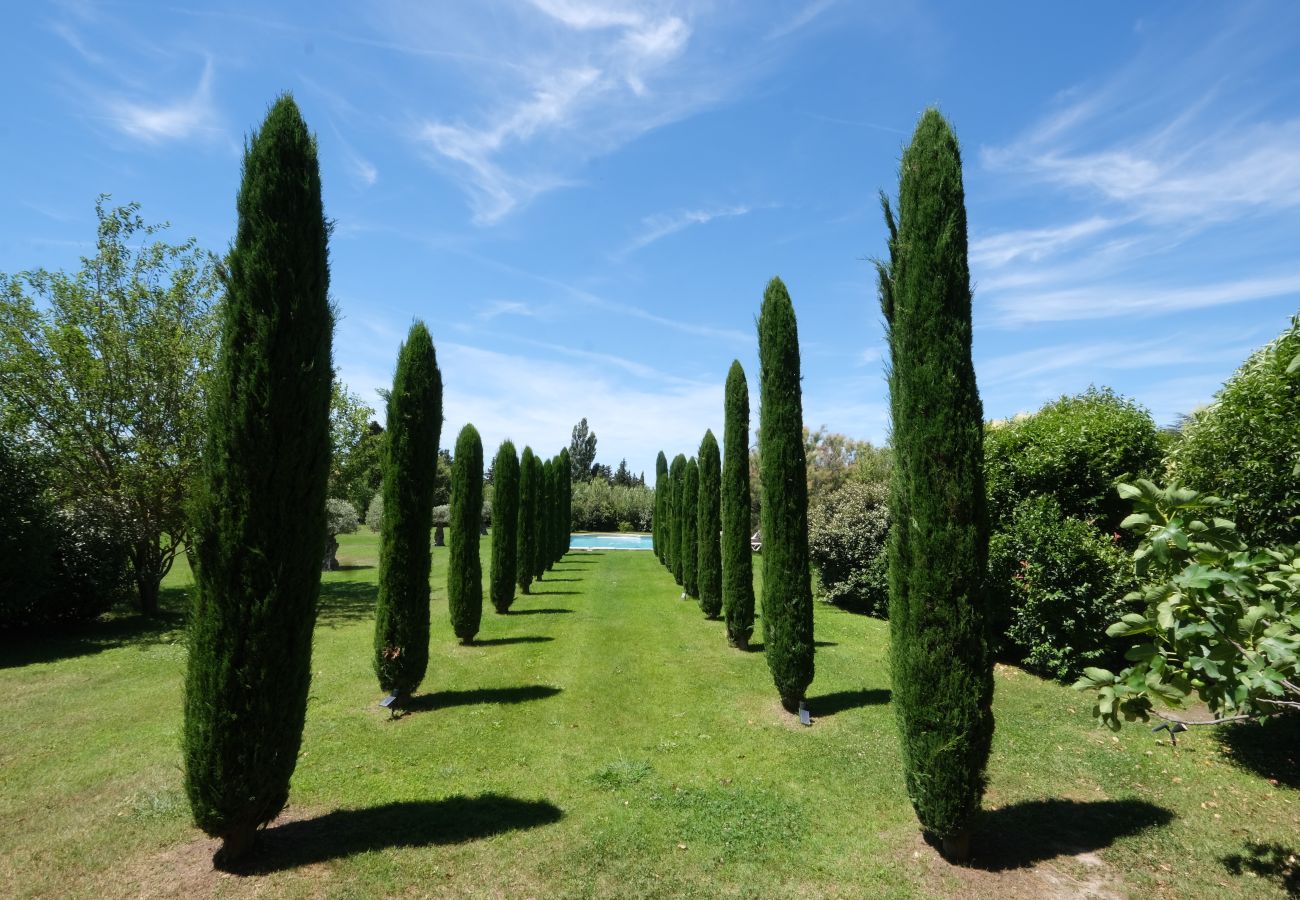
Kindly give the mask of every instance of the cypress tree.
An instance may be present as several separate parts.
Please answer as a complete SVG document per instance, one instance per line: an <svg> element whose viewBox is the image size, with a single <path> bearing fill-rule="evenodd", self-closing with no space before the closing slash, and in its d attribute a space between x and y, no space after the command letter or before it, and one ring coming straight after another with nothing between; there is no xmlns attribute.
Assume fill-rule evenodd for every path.
<svg viewBox="0 0 1300 900"><path fill-rule="evenodd" d="M679 453L674 458L670 467L671 495L670 510L670 569L677 584L683 585L683 535L684 519L683 515L687 460L685 456Z"/></svg>
<svg viewBox="0 0 1300 900"><path fill-rule="evenodd" d="M562 448L560 455L560 465L563 490L562 500L560 554L561 558L569 552L570 548L572 532L572 497L573 487L571 458L567 448Z"/></svg>
<svg viewBox="0 0 1300 900"><path fill-rule="evenodd" d="M683 494L683 525L682 529L683 587L686 595L693 598L698 597L698 516L699 472L697 461L693 456L687 463L685 474L685 486Z"/></svg>
<svg viewBox="0 0 1300 900"><path fill-rule="evenodd" d="M558 453L553 462L551 473L552 483L552 498L550 520L551 524L549 553L550 557L551 567L560 559L563 554L561 543L564 537L562 525L562 518L564 509L563 486L563 478L561 472L562 461Z"/></svg>
<svg viewBox="0 0 1300 900"><path fill-rule="evenodd" d="M465 644L471 644L480 627L482 610L482 570L479 552L480 524L482 520L483 494L483 452L480 436L472 424L466 424L458 436L453 465L450 502L451 536L448 573L448 609L454 633Z"/></svg>
<svg viewBox="0 0 1300 900"><path fill-rule="evenodd" d="M543 461L535 456L534 461L538 486L535 541L537 549L534 572L535 578L540 581L550 562L551 548L550 539L553 523L551 512L553 481L552 475L554 466L553 460Z"/></svg>
<svg viewBox="0 0 1300 900"><path fill-rule="evenodd" d="M697 511L697 578L698 596L701 609L709 620L717 618L721 609L720 508L720 454L718 444L711 430L707 430L700 446L698 459L699 479Z"/></svg>
<svg viewBox="0 0 1300 900"><path fill-rule="evenodd" d="M671 475L671 465L668 473L664 478L664 488L663 505L664 517L662 546L663 550L663 563L670 573L673 571L672 562L673 517L674 513L673 504L674 488Z"/></svg>
<svg viewBox="0 0 1300 900"><path fill-rule="evenodd" d="M536 460L531 447L526 446L520 458L520 496L517 523L517 548L516 581L522 594L528 594L530 584L534 576L536 554L535 539L538 488L537 481L537 472L534 464Z"/></svg>
<svg viewBox="0 0 1300 900"><path fill-rule="evenodd" d="M668 464L665 454L662 450L657 454L655 469L655 494L652 527L652 542L655 555L662 563L664 559L664 529L663 525L664 515L664 497Z"/></svg>
<svg viewBox="0 0 1300 900"><path fill-rule="evenodd" d="M733 361L726 381L722 484L722 590L728 641L734 646L747 650L754 623L754 602L752 560L749 531L750 524L749 445L749 397L745 374L739 361Z"/></svg>
<svg viewBox="0 0 1300 900"><path fill-rule="evenodd" d="M814 675L813 610L807 536L807 488L800 381L800 362L796 319L788 291L779 278L773 278L766 289L759 321L760 390L760 459L762 484L763 586L762 598L765 654L784 707L794 713Z"/></svg>
<svg viewBox="0 0 1300 900"><path fill-rule="evenodd" d="M430 622L429 618L430 532L432 525L437 456L442 420L442 386L431 336L422 322L415 322L399 352L393 386L388 399L382 483L384 510L381 533L374 647L374 667L382 690L396 692L400 698L408 696L419 686L427 669Z"/></svg>
<svg viewBox="0 0 1300 900"><path fill-rule="evenodd" d="M326 520L326 488L330 458L329 416L333 319L328 298L328 224L323 211L316 144L290 94L278 97L260 128L247 140L237 204L238 228L228 260L220 355L209 392L208 429L193 520L195 591L189 626L183 736L185 788L197 826L223 842L213 862L220 867L235 866L251 845L258 828L275 818L286 804L304 727Z"/></svg>
<svg viewBox="0 0 1300 900"><path fill-rule="evenodd" d="M994 723L991 706L993 682L984 588L988 534L983 462L983 416L971 355L971 294L967 256L967 228L959 146L949 124L935 109L925 111L902 158L897 221L883 199L889 234L889 262L879 264L881 299L891 356L889 380L894 458L890 497L891 528L888 549L893 704L900 730L908 792L924 831L941 840L945 855L962 862L969 854L969 824L981 801Z"/></svg>
<svg viewBox="0 0 1300 900"><path fill-rule="evenodd" d="M492 533L492 553L490 569L490 596L494 609L501 614L507 614L514 600L518 549L518 532L517 525L519 510L520 466L513 443L507 439L502 442L494 461Z"/></svg>

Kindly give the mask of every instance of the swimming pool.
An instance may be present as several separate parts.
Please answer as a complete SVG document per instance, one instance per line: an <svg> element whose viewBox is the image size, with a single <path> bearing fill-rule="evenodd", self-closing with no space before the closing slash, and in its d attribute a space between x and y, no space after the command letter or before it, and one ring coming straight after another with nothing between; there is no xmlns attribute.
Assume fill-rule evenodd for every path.
<svg viewBox="0 0 1300 900"><path fill-rule="evenodd" d="M570 544L570 550L652 550L652 535L632 534L577 534L571 535Z"/></svg>

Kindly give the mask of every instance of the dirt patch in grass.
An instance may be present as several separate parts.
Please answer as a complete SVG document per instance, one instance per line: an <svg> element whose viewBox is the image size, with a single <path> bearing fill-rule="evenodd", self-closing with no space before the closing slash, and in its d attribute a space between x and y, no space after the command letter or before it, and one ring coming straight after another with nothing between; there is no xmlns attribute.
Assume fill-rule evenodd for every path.
<svg viewBox="0 0 1300 900"><path fill-rule="evenodd" d="M1121 877L1094 852L1085 852L1042 860L1023 867L998 871L951 865L918 834L911 839L909 867L925 887L925 893L937 896L1005 900L1064 900L1078 898L1093 898L1097 900L1122 900L1130 896Z"/></svg>

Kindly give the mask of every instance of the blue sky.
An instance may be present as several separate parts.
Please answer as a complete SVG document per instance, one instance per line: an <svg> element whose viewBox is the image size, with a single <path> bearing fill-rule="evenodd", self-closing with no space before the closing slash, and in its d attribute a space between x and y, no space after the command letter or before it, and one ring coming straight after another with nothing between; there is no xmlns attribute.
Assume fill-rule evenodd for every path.
<svg viewBox="0 0 1300 900"><path fill-rule="evenodd" d="M993 3L821 0L782 3L555 0L337 3L95 2L16 4L6 11L0 205L0 271L73 266L92 240L95 195L142 202L144 216L221 252L230 242L243 141L278 92L291 89L319 140L327 212L335 221L331 289L341 311L334 352L346 383L374 405L413 317L429 323L444 374L446 447L467 420L480 427L489 455L504 436L555 453L583 415L598 436L600 460L651 472L657 450L693 452L707 427L721 434L723 380L733 357L749 372L757 420L756 312L770 276L787 281L800 323L806 423L881 442L888 430L882 332L870 259L885 250L877 191L895 192L899 154L923 108L936 103L954 124L963 148L975 298L975 361L987 417L1004 417L1094 384L1109 385L1149 407L1162 425L1205 401L1248 353L1281 331L1300 301L1300 3Z"/></svg>

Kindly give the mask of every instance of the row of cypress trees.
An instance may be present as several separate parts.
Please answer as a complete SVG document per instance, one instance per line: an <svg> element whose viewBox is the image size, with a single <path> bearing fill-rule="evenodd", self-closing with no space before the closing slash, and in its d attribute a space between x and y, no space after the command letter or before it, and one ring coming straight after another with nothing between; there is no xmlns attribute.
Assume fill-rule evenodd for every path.
<svg viewBox="0 0 1300 900"><path fill-rule="evenodd" d="M514 601L515 590L527 594L533 581L539 580L568 552L572 514L572 483L567 449L543 462L528 445L517 459L514 444L507 439L500 446L495 462L490 593L497 613L507 614Z"/></svg>

